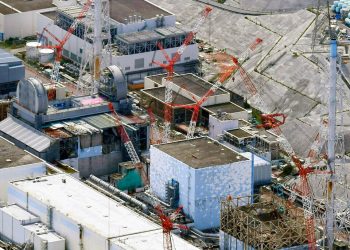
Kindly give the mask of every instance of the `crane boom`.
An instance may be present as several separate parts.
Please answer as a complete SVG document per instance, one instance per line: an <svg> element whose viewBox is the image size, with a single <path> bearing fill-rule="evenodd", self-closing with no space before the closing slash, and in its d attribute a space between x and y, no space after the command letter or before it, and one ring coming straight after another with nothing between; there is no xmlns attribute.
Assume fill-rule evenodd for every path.
<svg viewBox="0 0 350 250"><path fill-rule="evenodd" d="M144 185L148 185L148 180L147 175L144 170L142 164L138 155L127 132L126 131L124 126L121 121L119 116L116 112L112 103L109 103L108 106L111 112L115 122L118 133L120 136L123 143L132 162L140 174Z"/></svg>
<svg viewBox="0 0 350 250"><path fill-rule="evenodd" d="M234 72L238 67L239 66L238 62L241 61L245 61L248 57L252 51L254 51L257 47L257 46L263 42L263 40L259 38L258 38L254 40L254 41L242 55L238 60L234 58L234 65L230 67L224 72L221 74L219 78L206 93L196 104L193 109L193 111L186 138L189 139L194 137L195 130L199 115L200 107L201 106L206 102L208 98L214 94L222 85ZM256 95L257 91L254 85L251 81L249 77L248 78L249 81L248 84L249 87ZM247 78L246 76L245 79Z"/></svg>

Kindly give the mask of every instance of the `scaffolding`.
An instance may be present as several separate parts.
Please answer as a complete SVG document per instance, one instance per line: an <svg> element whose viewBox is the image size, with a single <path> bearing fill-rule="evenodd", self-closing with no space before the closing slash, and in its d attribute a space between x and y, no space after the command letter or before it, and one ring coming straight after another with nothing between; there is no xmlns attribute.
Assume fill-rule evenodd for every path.
<svg viewBox="0 0 350 250"><path fill-rule="evenodd" d="M286 201L270 193L259 196L259 202L252 201L252 196L224 200L221 204L221 230L230 236L242 242L243 245L251 247L257 250L262 249L279 249L287 247L298 246L307 244L306 229L303 211L300 209L292 206Z"/></svg>

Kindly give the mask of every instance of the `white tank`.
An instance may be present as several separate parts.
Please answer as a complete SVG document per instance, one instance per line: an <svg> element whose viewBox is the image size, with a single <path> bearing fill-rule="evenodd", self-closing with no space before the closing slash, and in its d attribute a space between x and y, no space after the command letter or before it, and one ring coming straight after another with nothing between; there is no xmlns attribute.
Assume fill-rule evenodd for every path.
<svg viewBox="0 0 350 250"><path fill-rule="evenodd" d="M26 58L29 60L37 61L39 57L39 50L38 46L42 45L41 44L41 43L34 41L28 41L26 44Z"/></svg>
<svg viewBox="0 0 350 250"><path fill-rule="evenodd" d="M39 52L39 57L40 55L39 59L40 63L44 64L47 63L52 62L54 58L54 51L55 50L51 49L43 48L45 49L40 49Z"/></svg>

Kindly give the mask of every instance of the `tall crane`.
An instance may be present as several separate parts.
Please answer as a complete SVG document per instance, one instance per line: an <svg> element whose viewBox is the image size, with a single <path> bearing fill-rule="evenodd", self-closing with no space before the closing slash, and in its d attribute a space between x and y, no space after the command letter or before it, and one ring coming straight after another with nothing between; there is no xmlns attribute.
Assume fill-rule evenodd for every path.
<svg viewBox="0 0 350 250"><path fill-rule="evenodd" d="M207 100L210 96L214 94L222 85L237 69L237 62L241 62L242 63L246 61L250 56L252 52L256 49L258 45L259 45L264 41L260 38L256 38L252 44L250 44L246 51L242 53L242 55L233 66L227 67L225 71L221 74L219 78L214 84L206 93L201 99L197 101L195 105L193 107L193 111L187 134L187 139L193 138L195 131L196 125L198 120L200 108Z"/></svg>
<svg viewBox="0 0 350 250"><path fill-rule="evenodd" d="M143 184L146 186L148 185L148 178L138 155L127 132L126 131L124 126L119 116L116 112L114 108L113 103L110 102L108 105L109 108L112 113L112 115L116 124L117 131L120 136L122 141L133 164L135 166L139 173L142 179Z"/></svg>
<svg viewBox="0 0 350 250"><path fill-rule="evenodd" d="M182 206L176 209L173 213L168 216L165 214L160 205L157 205L155 208L161 222L163 230L163 244L164 250L172 250L173 248L171 233L172 230L176 228L187 231L189 229L187 226L179 224L174 223L174 221L182 210Z"/></svg>
<svg viewBox="0 0 350 250"><path fill-rule="evenodd" d="M167 71L167 77L162 80L162 82L165 87L165 100L164 125L163 141L164 143L168 142L170 136L171 120L171 103L173 98L172 95L172 91L171 87L174 74L174 67L176 62L178 61L185 50L192 41L206 19L212 10L212 7L206 6L202 13L200 17L197 21L194 26L185 39L182 45L178 49L175 54L172 58L166 53L161 43L158 41L158 46L167 61L167 64L155 61L153 63L158 65L163 68Z"/></svg>
<svg viewBox="0 0 350 250"><path fill-rule="evenodd" d="M60 63L62 59L62 55L63 49L64 46L71 36L77 27L79 22L81 21L92 4L92 0L87 0L78 16L73 22L67 31L65 35L62 40L58 38L45 27L45 28L42 30L47 32L52 38L58 42L58 44L56 45L41 45L37 47L40 48L45 48L54 49L56 52L55 60L54 63L51 76L51 80L57 83L60 81L59 76Z"/></svg>

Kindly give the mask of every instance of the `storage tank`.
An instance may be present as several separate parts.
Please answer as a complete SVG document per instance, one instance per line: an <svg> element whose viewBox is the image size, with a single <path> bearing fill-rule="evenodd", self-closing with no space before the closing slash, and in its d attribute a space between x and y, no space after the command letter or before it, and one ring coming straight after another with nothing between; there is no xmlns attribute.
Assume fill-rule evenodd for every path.
<svg viewBox="0 0 350 250"><path fill-rule="evenodd" d="M39 52L39 62L43 64L49 63L53 61L54 55L54 50L52 49L43 48L45 49L40 49Z"/></svg>
<svg viewBox="0 0 350 250"><path fill-rule="evenodd" d="M28 60L37 61L39 57L39 48L37 47L41 46L41 43L34 41L28 41L26 44L26 57Z"/></svg>
<svg viewBox="0 0 350 250"><path fill-rule="evenodd" d="M345 23L349 28L350 26L350 18L345 18Z"/></svg>
<svg viewBox="0 0 350 250"><path fill-rule="evenodd" d="M115 65L111 65L103 70L101 74L101 83L99 88L99 92L104 95L108 97L113 101L116 101L127 98L127 84L125 76L121 69L117 66Z"/></svg>
<svg viewBox="0 0 350 250"><path fill-rule="evenodd" d="M48 99L47 92L44 86L40 80L35 78L29 78L27 79L22 80L18 83L17 90L17 95L18 103L23 107L37 114L44 113L44 114L47 112L48 108Z"/></svg>

